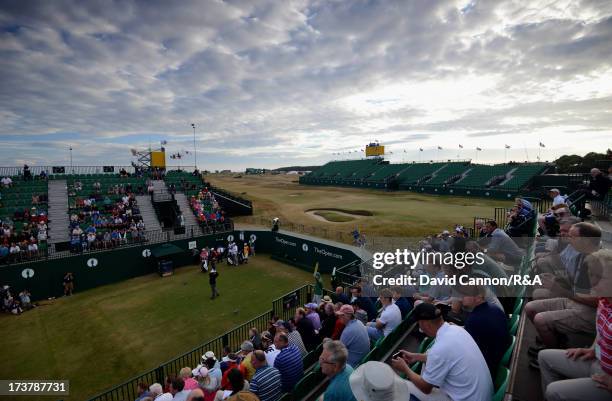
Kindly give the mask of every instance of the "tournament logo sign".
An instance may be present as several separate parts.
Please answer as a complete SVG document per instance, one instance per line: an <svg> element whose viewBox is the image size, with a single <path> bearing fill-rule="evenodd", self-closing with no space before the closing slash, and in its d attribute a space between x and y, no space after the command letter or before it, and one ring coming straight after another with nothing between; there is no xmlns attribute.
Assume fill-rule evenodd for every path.
<svg viewBox="0 0 612 401"><path fill-rule="evenodd" d="M149 249L144 249L142 252L142 256L145 258L147 258L151 256L151 250Z"/></svg>
<svg viewBox="0 0 612 401"><path fill-rule="evenodd" d="M32 278L34 275L35 274L33 269L27 268L22 271L22 277L26 279Z"/></svg>
<svg viewBox="0 0 612 401"><path fill-rule="evenodd" d="M229 242L233 242L234 240L234 236L230 234L229 236L228 234L227 241Z"/></svg>
<svg viewBox="0 0 612 401"><path fill-rule="evenodd" d="M302 248L303 251L305 252L309 251L307 250L309 249L307 244L305 243L303 243Z"/></svg>
<svg viewBox="0 0 612 401"><path fill-rule="evenodd" d="M98 264L98 260L95 258L89 258L87 262L87 266L92 267L92 268L97 266Z"/></svg>
<svg viewBox="0 0 612 401"><path fill-rule="evenodd" d="M255 234L251 234L250 236L250 240L253 242L255 242L257 237L256 236Z"/></svg>

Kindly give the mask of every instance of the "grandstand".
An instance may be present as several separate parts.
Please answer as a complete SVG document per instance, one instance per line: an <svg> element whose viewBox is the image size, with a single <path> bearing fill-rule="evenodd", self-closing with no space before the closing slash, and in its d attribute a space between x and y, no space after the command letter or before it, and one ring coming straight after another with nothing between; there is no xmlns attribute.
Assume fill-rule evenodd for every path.
<svg viewBox="0 0 612 401"><path fill-rule="evenodd" d="M219 189L208 191L210 185L204 181L201 174L179 170L168 170L160 180L131 166L107 167L55 167L33 166L25 177L21 168L3 168L3 179L12 181L10 185L3 186L0 190L0 220L11 235L7 237L8 245L14 242L20 250L1 257L0 263L26 262L38 258L56 257L68 252L90 251L120 245L125 245L140 241L156 242L162 239L179 237L185 234L185 227L203 234L231 230L232 222L222 209L225 204L237 215L252 213L252 205L248 201L231 196ZM189 199L198 196L202 190L208 194L204 209L197 212ZM173 204L168 214L159 214L167 201ZM223 197L223 202L218 202L213 198L217 192ZM170 238L160 234L171 229ZM28 245L35 245L36 251L28 251ZM184 220L179 222L181 214Z"/></svg>
<svg viewBox="0 0 612 401"><path fill-rule="evenodd" d="M469 161L438 161L391 164L381 158L358 160L332 161L306 175L300 177L300 184L317 185L329 185L378 188L390 190L405 190L429 193L506 198L510 198L525 190L533 179L547 170L549 166L543 163L508 163L493 165L474 164Z"/></svg>
<svg viewBox="0 0 612 401"><path fill-rule="evenodd" d="M40 217L57 208L61 212L47 222L52 229L59 220L63 232L74 240L74 229L80 229L78 246L63 250L61 241L52 242L42 253L3 259L4 270L0 270L0 279L15 288L23 285L22 276L39 299L57 295L57 289L47 283L57 281L58 274L73 266L83 278L80 289L92 288L156 271L150 261L145 260L153 244L172 243L183 249L184 265L190 257L185 250L232 241L238 237L245 242L256 236L258 252L270 254L273 258L309 271L320 262L320 272L335 272L331 289L323 289L324 294L338 302L338 294L331 290L337 285L342 285L347 296L349 287L362 283L369 278L372 260L367 249L358 249L308 235L248 227L234 229L231 210L252 211L252 203L238 196L211 186L197 173L169 169L157 177L136 169L123 168L124 173L107 172L56 174L25 180L18 174L11 175L12 185L2 189L2 221L14 222L35 215L24 211L34 209ZM535 174L541 173L547 166L509 164L488 166L457 162L389 164L378 158L355 163L351 161L330 163L305 178L314 185L319 181L334 185L376 184L381 188L393 181L399 189L414 190L418 188L492 191L513 187L523 190ZM204 353L211 350L220 357L225 346L237 351L253 326L261 332L270 328L270 320L276 318L287 320L293 317L297 308L311 300L314 290L313 284L306 284L273 301L270 310L220 336L207 341L194 349L95 396L89 394L91 401L113 401L136 398L138 382L163 383L168 375L178 373L184 366L195 367ZM507 320L507 330L511 340L495 370L493 401L512 398L540 401L538 380L530 380L525 367L528 348L536 338L527 321L524 308L531 290L525 284L513 289L512 296L501 300ZM353 368L372 360L389 364L396 351L426 352L434 346L436 339L424 337L410 311L389 334L371 343L368 353ZM323 373L319 361L323 345L319 345L302 356L303 373L292 391L283 394L281 400L288 401L314 400L324 393L330 381ZM525 251L519 265L509 267L513 273L529 275L537 242L534 237L536 219L534 214L524 223L527 234L515 240ZM96 227L96 235L106 245L105 235L117 230L126 235L108 246L92 246L86 242L90 226ZM507 225L511 205L497 208L486 219L495 219L502 228ZM131 208L130 219L106 226L96 221L118 218L117 208ZM550 200L531 199L534 211L545 212L550 206ZM145 223L146 208L159 224L153 229L148 222L132 231L131 224ZM105 278L89 272L99 264L105 267ZM160 224L166 218L163 204L170 205L171 224ZM477 237L476 225L464 228L467 235ZM396 265L384 271L387 276L401 273ZM36 272L36 282L22 274L30 269ZM423 370L423 363L411 364L411 370L418 373ZM376 309L381 314L382 305L377 302ZM377 292L364 294L377 298ZM127 260L131 269L124 269ZM180 214L186 219L180 223Z"/></svg>

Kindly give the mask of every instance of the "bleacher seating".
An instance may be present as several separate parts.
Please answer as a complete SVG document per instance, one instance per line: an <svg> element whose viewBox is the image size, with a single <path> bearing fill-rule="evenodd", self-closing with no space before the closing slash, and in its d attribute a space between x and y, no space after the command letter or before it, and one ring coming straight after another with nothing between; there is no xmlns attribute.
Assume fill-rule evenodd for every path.
<svg viewBox="0 0 612 401"><path fill-rule="evenodd" d="M431 162L390 164L379 158L358 160L333 161L304 176L300 177L300 183L318 185L344 185L360 187L366 186L380 188L404 189L436 192L441 191L451 194L456 191L464 195L477 194L489 196L496 191L506 198L512 196L508 191L518 191L524 188L534 176L542 173L548 167L542 163L526 163L522 164L512 163L492 165L479 165L464 161Z"/></svg>
<svg viewBox="0 0 612 401"><path fill-rule="evenodd" d="M47 211L47 206L48 186L46 180L38 180L24 181L19 177L12 177L13 185L9 188L4 188L0 187L0 219L4 219L8 217L13 220L15 213L26 209L30 210L34 205L38 211Z"/></svg>
<svg viewBox="0 0 612 401"><path fill-rule="evenodd" d="M493 177L504 176L512 169L508 164L500 164L491 166L483 165L471 165L462 179L453 184L456 187L485 187Z"/></svg>
<svg viewBox="0 0 612 401"><path fill-rule="evenodd" d="M394 176L411 165L405 164L384 164L381 168L377 170L370 175L365 180L369 182L381 182L389 178Z"/></svg>
<svg viewBox="0 0 612 401"><path fill-rule="evenodd" d="M512 171L510 179L502 183L497 187L502 188L521 188L534 176L541 173L544 169L544 164L523 164L521 165L516 165L515 171Z"/></svg>
<svg viewBox="0 0 612 401"><path fill-rule="evenodd" d="M16 262L36 258L45 253L47 246L47 233L46 226L47 220L48 188L47 181L36 177L25 181L22 176L11 176L12 183L9 188L0 185L0 243L6 241L7 247L15 243L19 248L19 252L10 254L4 257L0 257L0 262ZM37 250L27 250L31 246Z"/></svg>
<svg viewBox="0 0 612 401"><path fill-rule="evenodd" d="M108 247L144 239L144 228L137 204L133 194L146 194L146 178L116 174L83 174L67 176L68 205L71 218L70 227L66 227L71 234L71 250L75 252L80 251L85 247ZM130 206L126 206L126 212L115 212L116 205L122 202L122 197L131 195ZM95 228L94 236L87 240L88 234L87 230L91 227ZM83 232L77 236L74 230L78 227Z"/></svg>
<svg viewBox="0 0 612 401"><path fill-rule="evenodd" d="M431 179L424 182L428 185L436 185L438 186L447 184L448 180L456 176L461 175L466 171L466 163L448 163L441 168Z"/></svg>
<svg viewBox="0 0 612 401"><path fill-rule="evenodd" d="M164 178L164 181L169 189L173 188L174 185L174 191L184 192L187 197L191 196L196 195L201 188L203 182L199 175L195 175L191 172L183 171L172 170L167 172Z"/></svg>
<svg viewBox="0 0 612 401"><path fill-rule="evenodd" d="M398 183L401 188L409 185L413 185L417 183L422 179L432 174L446 165L446 163L415 163L412 167L403 171L397 178Z"/></svg>

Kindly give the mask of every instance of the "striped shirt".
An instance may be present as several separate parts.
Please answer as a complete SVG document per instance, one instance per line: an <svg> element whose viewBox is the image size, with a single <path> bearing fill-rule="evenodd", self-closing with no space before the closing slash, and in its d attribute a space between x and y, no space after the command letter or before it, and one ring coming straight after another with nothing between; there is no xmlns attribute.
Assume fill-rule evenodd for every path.
<svg viewBox="0 0 612 401"><path fill-rule="evenodd" d="M303 377L303 364L299 349L294 344L289 344L285 349L284 347L275 359L274 367L278 369L281 375L282 391L285 392L291 392L296 384Z"/></svg>
<svg viewBox="0 0 612 401"><path fill-rule="evenodd" d="M605 298L600 298L598 306L596 322L597 335L596 346L596 353L600 362L603 371L612 376L612 304Z"/></svg>
<svg viewBox="0 0 612 401"><path fill-rule="evenodd" d="M292 344L296 346L299 350L302 357L306 355L308 353L305 346L300 333L296 330L291 331L293 332L287 333L288 341L289 339L289 344Z"/></svg>
<svg viewBox="0 0 612 401"><path fill-rule="evenodd" d="M250 383L250 391L257 395L260 401L277 401L281 395L281 374L277 368L269 366L263 366L258 368Z"/></svg>

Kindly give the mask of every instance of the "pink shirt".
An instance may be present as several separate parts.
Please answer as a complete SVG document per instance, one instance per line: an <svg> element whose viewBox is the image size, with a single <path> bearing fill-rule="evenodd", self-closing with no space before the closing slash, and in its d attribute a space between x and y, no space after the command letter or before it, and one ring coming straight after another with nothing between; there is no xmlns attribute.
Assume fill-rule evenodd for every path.
<svg viewBox="0 0 612 401"><path fill-rule="evenodd" d="M188 378L184 380L184 390L192 390L196 388L198 388L198 383L195 379L191 378Z"/></svg>

